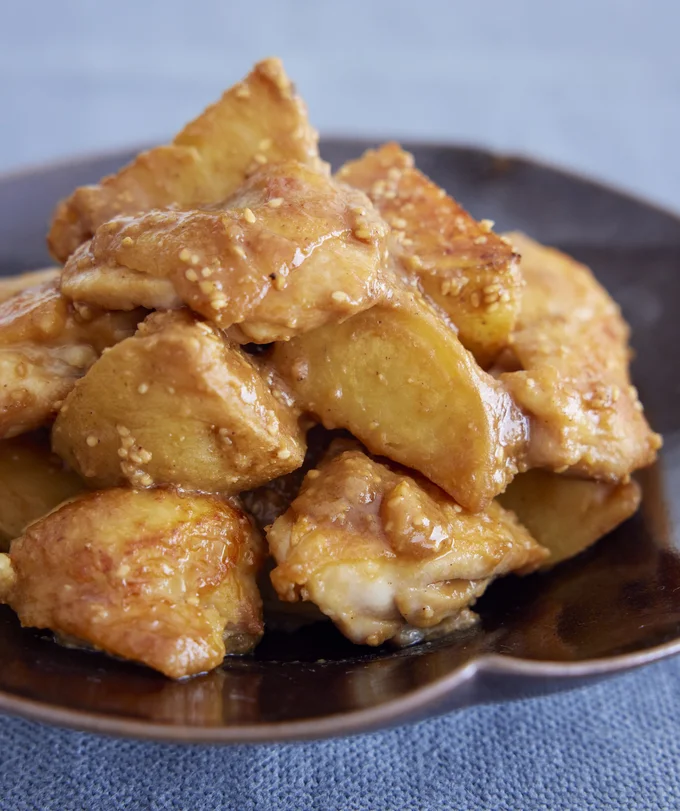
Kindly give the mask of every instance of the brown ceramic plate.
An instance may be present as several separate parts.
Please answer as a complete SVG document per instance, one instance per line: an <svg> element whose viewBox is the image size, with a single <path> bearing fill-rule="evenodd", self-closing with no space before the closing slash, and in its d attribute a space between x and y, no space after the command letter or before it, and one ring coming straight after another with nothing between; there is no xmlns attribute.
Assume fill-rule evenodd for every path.
<svg viewBox="0 0 680 811"><path fill-rule="evenodd" d="M351 733L421 718L480 702L507 700L534 693L564 689L680 652L680 563L676 517L680 508L680 410L675 399L680 397L680 321L674 309L680 301L680 219L592 182L523 159L498 157L474 149L414 145L417 165L465 204L475 216L493 218L501 229L521 229L545 243L557 245L589 264L621 305L633 329L634 375L653 426L664 434L665 446L659 464L639 476L645 495L640 513L590 551L547 574L498 581L478 605L482 626L466 636L394 652L352 646L327 624L313 626L292 635L270 632L254 657L229 660L222 670L182 683L174 683L141 667L110 660L102 655L62 649L44 635L21 629L9 610L0 611L0 710L83 729L173 741L276 741ZM132 152L122 152L0 178L0 274L10 274L46 265L45 229L53 204L79 184L95 181L130 159ZM366 149L367 143L329 140L323 153L335 166Z"/></svg>

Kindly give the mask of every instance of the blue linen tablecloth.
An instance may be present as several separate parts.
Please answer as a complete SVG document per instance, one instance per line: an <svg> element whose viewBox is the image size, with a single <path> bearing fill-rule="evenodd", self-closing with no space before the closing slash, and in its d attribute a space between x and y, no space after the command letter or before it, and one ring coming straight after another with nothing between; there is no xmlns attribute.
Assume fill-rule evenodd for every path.
<svg viewBox="0 0 680 811"><path fill-rule="evenodd" d="M419 2L347 0L336 4L270 0L234 5L213 0L94 3L87 0L0 2L0 170L80 152L166 137L264 54L280 54L309 104L313 120L324 132L470 142L502 149L529 152L604 178L680 210L680 50L677 46L680 4L675 0L572 0L564 4L537 0L488 0L478 4L425 0ZM216 748L130 742L47 728L18 719L0 718L0 809L259 809L659 809L680 807L680 663L671 661L570 694L469 710L414 726L347 740L280 746Z"/></svg>
<svg viewBox="0 0 680 811"><path fill-rule="evenodd" d="M351 739L290 745L219 747L165 745L116 740L53 729L21 720L0 723L0 808L15 811L48 811L142 809L149 811L224 809L267 811L294 809L360 811L416 811L440 809L482 809L527 811L552 809L655 811L680 808L680 662L670 661L590 687L557 696L471 709L413 726Z"/></svg>

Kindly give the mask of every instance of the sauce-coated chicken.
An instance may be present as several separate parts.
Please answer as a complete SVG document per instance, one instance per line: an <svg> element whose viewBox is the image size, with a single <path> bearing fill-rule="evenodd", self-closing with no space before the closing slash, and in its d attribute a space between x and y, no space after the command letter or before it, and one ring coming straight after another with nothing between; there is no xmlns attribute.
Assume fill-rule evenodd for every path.
<svg viewBox="0 0 680 811"><path fill-rule="evenodd" d="M36 287L55 280L60 276L61 268L46 268L41 270L31 271L17 275L0 278L0 303L29 288Z"/></svg>
<svg viewBox="0 0 680 811"><path fill-rule="evenodd" d="M444 310L458 329L459 337L464 346L472 351L480 365L486 367L508 343L520 306L522 283L518 256L508 242L492 232L488 222L478 222L440 188L414 167L413 156L394 143L388 143L376 150L370 150L357 160L349 162L336 173L339 179L366 192L378 210L392 227L391 252L400 262L407 275L417 278L424 292Z"/></svg>
<svg viewBox="0 0 680 811"><path fill-rule="evenodd" d="M114 489L80 496L30 526L24 535L12 543L10 554L0 556L0 600L14 608L24 626L46 628L109 653L150 666L175 679L216 668L228 653L243 653L255 646L263 631L260 599L254 579L262 558L261 541L242 511L215 496L187 495L164 489L144 491Z"/></svg>
<svg viewBox="0 0 680 811"><path fill-rule="evenodd" d="M231 334L240 342L266 343L291 337L368 308L387 293L385 265L388 228L363 193L340 184L302 164L289 162L261 168L241 186L236 194L210 210L166 210L115 219L99 228L94 238L77 250L65 265L61 292L74 299L114 309L128 309L141 305L153 308L177 307L184 303L223 329L234 327Z"/></svg>
<svg viewBox="0 0 680 811"><path fill-rule="evenodd" d="M132 334L144 314L140 311L108 313L95 308L73 305L59 294L54 281L24 290L0 304L0 439L12 437L49 423L56 415L64 399L105 348Z"/></svg>
<svg viewBox="0 0 680 811"><path fill-rule="evenodd" d="M120 214L128 214L176 205L192 208L222 201L236 189L253 170L265 164L293 159L322 170L323 166L318 158L317 133L309 126L305 106L296 94L278 59L267 59L257 64L245 80L227 91L218 102L207 109L179 133L170 145L160 146L143 153L116 174L102 179L99 184L81 187L60 203L54 214L48 240L52 254L63 263L78 246L92 237L99 226Z"/></svg>
<svg viewBox="0 0 680 811"><path fill-rule="evenodd" d="M438 631L450 631L461 614L481 595L492 578L509 572L528 573L541 564L547 554L509 512L493 502L486 511L474 514L465 511L439 488L404 471L373 460L360 451L346 451L335 457L331 451L330 458L307 474L300 493L286 513L267 532L270 549L278 564L270 576L281 600L314 602L355 643L377 645L389 640L412 642Z"/></svg>
<svg viewBox="0 0 680 811"><path fill-rule="evenodd" d="M653 463L662 438L651 431L629 376L628 328L616 304L587 268L561 252L541 245L521 234L510 234L512 241L522 255L522 268L526 283L520 316L512 347L521 371L504 374L501 379L521 407L530 417L530 435L527 465L611 481L625 480L633 470Z"/></svg>

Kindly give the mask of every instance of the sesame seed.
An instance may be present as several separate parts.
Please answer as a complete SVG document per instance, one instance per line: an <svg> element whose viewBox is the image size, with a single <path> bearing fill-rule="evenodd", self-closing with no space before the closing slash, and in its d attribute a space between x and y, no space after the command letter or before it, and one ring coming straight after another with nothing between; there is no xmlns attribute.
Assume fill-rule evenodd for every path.
<svg viewBox="0 0 680 811"><path fill-rule="evenodd" d="M402 218L394 218L392 221L392 227L399 229L405 229L407 226L407 221Z"/></svg>
<svg viewBox="0 0 680 811"><path fill-rule="evenodd" d="M362 240L370 239L372 235L370 230L364 227L356 229L353 233L356 238Z"/></svg>
<svg viewBox="0 0 680 811"><path fill-rule="evenodd" d="M265 151L272 147L272 143L273 143L271 138L263 138L259 143L258 148L263 151Z"/></svg>
<svg viewBox="0 0 680 811"><path fill-rule="evenodd" d="M487 219L482 219L479 224L482 230L488 232L493 228L495 224L493 220Z"/></svg>
<svg viewBox="0 0 680 811"><path fill-rule="evenodd" d="M252 224L256 222L256 218L254 214L250 208L246 207L243 212L244 219L248 222Z"/></svg>
<svg viewBox="0 0 680 811"><path fill-rule="evenodd" d="M139 453L140 459L143 464L148 463L152 458L152 453L146 449L142 449Z"/></svg>
<svg viewBox="0 0 680 811"><path fill-rule="evenodd" d="M481 301L481 297L478 291L474 291L470 296L470 300L471 304L474 308L479 308Z"/></svg>
<svg viewBox="0 0 680 811"><path fill-rule="evenodd" d="M278 458L283 460L288 459L292 455L290 450L286 448L280 450L277 454Z"/></svg>
<svg viewBox="0 0 680 811"><path fill-rule="evenodd" d="M200 259L198 255L196 254L192 254L190 260L192 265L197 265L200 263Z"/></svg>
<svg viewBox="0 0 680 811"><path fill-rule="evenodd" d="M138 387L137 392L142 395L148 392L149 388L149 387L148 383L141 383Z"/></svg>
<svg viewBox="0 0 680 811"><path fill-rule="evenodd" d="M199 287L200 291L207 295L213 292L215 288L212 282L205 280L199 281Z"/></svg>
<svg viewBox="0 0 680 811"><path fill-rule="evenodd" d="M189 262L191 258L191 255L187 248L183 248L180 252L179 254L179 258L180 260L185 262Z"/></svg>
<svg viewBox="0 0 680 811"><path fill-rule="evenodd" d="M122 447L120 448L119 448L117 452L119 457L122 459L126 459L128 456L128 451L126 448Z"/></svg>
<svg viewBox="0 0 680 811"><path fill-rule="evenodd" d="M121 244L126 247L133 245L133 241L131 237L127 236L122 239L122 240Z"/></svg>
<svg viewBox="0 0 680 811"><path fill-rule="evenodd" d="M130 432L128 428L122 425L117 425L116 427L117 433L121 436L129 436Z"/></svg>
<svg viewBox="0 0 680 811"><path fill-rule="evenodd" d="M379 427L379 423L376 421L372 421L369 425L369 429L371 430L375 430Z"/></svg>
<svg viewBox="0 0 680 811"><path fill-rule="evenodd" d="M194 282L198 281L198 277L195 270L191 269L189 269L185 271L185 278L190 281Z"/></svg>
<svg viewBox="0 0 680 811"><path fill-rule="evenodd" d="M243 84L239 84L235 89L235 93L236 97L242 99L249 98L251 94L249 87Z"/></svg>
<svg viewBox="0 0 680 811"><path fill-rule="evenodd" d="M212 269L208 267L204 267L201 271L201 275L205 278L210 277L213 273L213 269Z"/></svg>
<svg viewBox="0 0 680 811"><path fill-rule="evenodd" d="M90 447L95 447L98 443L98 439L93 435L89 435L86 440L86 444Z"/></svg>
<svg viewBox="0 0 680 811"><path fill-rule="evenodd" d="M253 159L256 164L260 165L264 165L268 163L268 160L266 156L260 153L256 153Z"/></svg>
<svg viewBox="0 0 680 811"><path fill-rule="evenodd" d="M418 270L423 268L423 264L422 260L419 256L414 254L408 258L408 264L410 268L414 270Z"/></svg>
<svg viewBox="0 0 680 811"><path fill-rule="evenodd" d="M479 245L484 244L488 241L486 236L478 236L473 240L474 244L478 244Z"/></svg>
<svg viewBox="0 0 680 811"><path fill-rule="evenodd" d="M334 291L331 297L334 302L339 303L346 303L350 302L350 298L348 294L343 291Z"/></svg>
<svg viewBox="0 0 680 811"><path fill-rule="evenodd" d="M307 474L307 478L312 480L317 479L321 475L320 471L319 471L315 469L311 469Z"/></svg>
<svg viewBox="0 0 680 811"><path fill-rule="evenodd" d="M153 479L147 472L141 476L139 480L142 485L146 487L149 487L153 485Z"/></svg>
<svg viewBox="0 0 680 811"><path fill-rule="evenodd" d="M220 310L226 308L227 304L227 300L224 298L216 298L211 299L210 304L212 308L216 310Z"/></svg>
<svg viewBox="0 0 680 811"><path fill-rule="evenodd" d="M277 208L281 206L285 200L281 197L276 197L278 198L273 198L268 201L267 205L271 208Z"/></svg>

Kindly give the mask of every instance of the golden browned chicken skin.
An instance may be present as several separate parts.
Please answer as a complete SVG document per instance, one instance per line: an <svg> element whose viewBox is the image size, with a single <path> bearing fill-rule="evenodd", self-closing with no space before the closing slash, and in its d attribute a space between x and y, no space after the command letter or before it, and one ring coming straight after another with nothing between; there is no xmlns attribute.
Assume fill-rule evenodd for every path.
<svg viewBox="0 0 680 811"><path fill-rule="evenodd" d="M585 266L564 254L541 245L521 234L510 234L510 238L522 255L522 266L526 284L519 321L511 346L521 371L501 375L501 379L516 401L530 417L530 440L527 461L528 467L542 467L610 481L625 480L633 470L653 463L662 438L651 431L629 376L628 328L617 305Z"/></svg>
<svg viewBox="0 0 680 811"><path fill-rule="evenodd" d="M301 492L284 515L276 520L266 535L277 564L270 577L281 599L291 601L303 600L315 603L354 643L377 645L391 639L405 644L438 632L449 632L472 617L466 610L481 595L492 578L513 571L525 574L535 569L548 555L510 513L493 502L485 512L473 514L465 511L437 486L397 468L373 460L359 450L334 455L306 475Z"/></svg>
<svg viewBox="0 0 680 811"><path fill-rule="evenodd" d="M224 329L234 326L231 334L242 343L283 340L366 309L389 292L385 267L388 228L363 193L342 185L300 163L288 162L261 168L242 185L236 194L211 210L166 210L115 219L98 228L94 238L75 252L65 265L61 289L70 298L114 309L128 309L141 305L154 308L178 307L183 303Z"/></svg>
<svg viewBox="0 0 680 811"><path fill-rule="evenodd" d="M27 289L0 303L0 439L13 437L49 423L55 416L63 400L103 350L133 333L145 312L138 310L126 313L108 313L96 308L72 304L60 295L55 282L48 283Z"/></svg>
<svg viewBox="0 0 680 811"><path fill-rule="evenodd" d="M53 449L96 488L128 483L140 487L172 483L187 489L234 494L297 469L303 462L305 451L304 433L299 424L298 414L283 389L265 381L251 358L216 329L184 310L150 315L135 335L107 351L67 397L53 428Z"/></svg>
<svg viewBox="0 0 680 811"><path fill-rule="evenodd" d="M370 150L357 160L348 162L336 173L339 179L366 192L379 211L392 227L391 251L409 276L417 278L424 292L446 312L456 326L463 345L472 351L480 365L486 367L508 343L519 311L522 288L519 258L508 241L492 232L489 221L478 222L440 188L415 168L413 156L395 143L388 143L375 150Z"/></svg>
<svg viewBox="0 0 680 811"><path fill-rule="evenodd" d="M63 263L78 246L92 237L99 226L120 214L129 214L177 205L186 208L194 208L222 201L236 189L252 171L263 165L291 159L306 163L320 170L325 170L318 157L317 134L309 125L304 104L296 94L278 59L267 59L257 64L245 80L227 91L217 103L208 108L178 134L170 145L160 146L143 153L116 174L104 178L99 184L81 187L59 204L54 214L48 238L51 253Z"/></svg>
<svg viewBox="0 0 680 811"><path fill-rule="evenodd" d="M147 491L114 489L80 496L29 527L24 535L12 543L10 555L0 557L0 598L15 610L24 626L49 629L109 653L148 665L174 679L216 668L228 653L244 653L254 646L262 634L261 603L254 578L261 559L260 540L243 512L218 497L159 489Z"/></svg>

